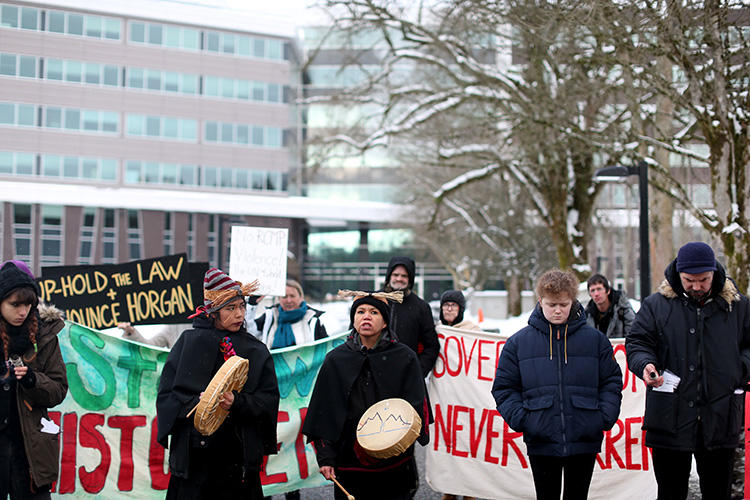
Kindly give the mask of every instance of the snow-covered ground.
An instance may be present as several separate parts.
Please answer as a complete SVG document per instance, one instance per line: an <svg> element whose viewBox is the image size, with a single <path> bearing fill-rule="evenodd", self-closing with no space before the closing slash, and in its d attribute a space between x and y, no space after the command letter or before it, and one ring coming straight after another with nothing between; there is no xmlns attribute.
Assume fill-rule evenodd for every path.
<svg viewBox="0 0 750 500"><path fill-rule="evenodd" d="M311 307L325 311L321 318L329 334L341 333L349 328L349 317L350 301L334 301L322 303L309 303ZM526 326L531 310L527 311L518 316L502 319L485 317L481 323L477 317L470 314L468 309L464 317L478 324L485 330L500 333L509 336ZM160 331L163 325L138 325L137 329L145 338L151 338ZM430 303L436 320L439 304L438 300ZM641 302L630 299L633 308L637 313ZM122 332L115 328L103 331L110 334L118 335ZM262 309L260 307L257 313L261 313Z"/></svg>

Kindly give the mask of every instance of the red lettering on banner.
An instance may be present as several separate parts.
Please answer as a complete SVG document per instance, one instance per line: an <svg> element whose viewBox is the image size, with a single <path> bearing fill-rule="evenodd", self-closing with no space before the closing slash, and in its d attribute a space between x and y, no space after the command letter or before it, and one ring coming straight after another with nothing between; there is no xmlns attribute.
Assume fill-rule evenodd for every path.
<svg viewBox="0 0 750 500"><path fill-rule="evenodd" d="M59 479L59 489L58 493L63 494L75 492L76 470L76 446L78 421L76 412L68 413L63 416L63 439Z"/></svg>
<svg viewBox="0 0 750 500"><path fill-rule="evenodd" d="M261 483L263 485L282 483L287 482L287 474L282 472L268 475L267 468L268 456L264 456L263 463L260 473ZM280 423L289 422L289 414L284 411L278 411L277 422ZM281 443L277 443L277 450L281 448Z"/></svg>
<svg viewBox="0 0 750 500"><path fill-rule="evenodd" d="M508 447L512 447L523 468L527 468L526 460L519 446L515 442L515 440L522 437L522 432L512 432L507 422L504 422L503 435L502 466L506 466L508 462Z"/></svg>
<svg viewBox="0 0 750 500"><path fill-rule="evenodd" d="M478 429L475 433L476 426L474 416L475 409L473 407L469 409L470 415L470 451L472 458L476 458L479 445L482 436L482 432L487 419L488 409L483 409Z"/></svg>
<svg viewBox="0 0 750 500"><path fill-rule="evenodd" d="M493 425L495 418L502 419L497 411L498 410L489 410L489 420L487 426L487 439L486 443L484 460L489 463L499 464L499 458L492 456L491 452L492 448L493 439L500 436L499 431L493 431Z"/></svg>
<svg viewBox="0 0 750 500"><path fill-rule="evenodd" d="M84 466L79 467L78 473L81 485L87 493L98 493L104 488L111 461L111 453L110 448L102 434L95 427L104 425L105 419L104 414L96 413L90 413L82 416L80 422L79 441L82 447L95 449L100 453L101 459L99 465L90 472L86 471Z"/></svg>
<svg viewBox="0 0 750 500"><path fill-rule="evenodd" d="M462 363L461 346L460 342L457 337L453 336L447 336L443 348L445 352L445 356L446 370L450 376L455 377L461 373ZM455 341L456 345L456 349L458 349L458 354L456 357L458 360L458 365L455 370L451 370L450 362L451 356L449 355L450 343L451 340Z"/></svg>
<svg viewBox="0 0 750 500"><path fill-rule="evenodd" d="M49 418L61 429L61 412L57 411L49 411L48 414ZM51 485L50 492L55 493L56 492L57 482L58 481L54 481ZM60 443L60 437L61 433L58 432L57 437L58 447Z"/></svg>
<svg viewBox="0 0 750 500"><path fill-rule="evenodd" d="M640 424L642 421L642 417L630 417L625 419L624 428L625 426L625 439L626 461L626 468L629 470L641 470L643 465L633 463L632 458L633 453L632 446L639 443L639 438L633 438L631 434L631 428L632 424Z"/></svg>
<svg viewBox="0 0 750 500"><path fill-rule="evenodd" d="M473 356L474 350L476 347L478 340L477 338L474 338L468 358L466 354L467 351L465 341L467 337L461 337L461 345L462 349L461 349L465 370L465 374L467 375L469 374L469 370Z"/></svg>
<svg viewBox="0 0 750 500"><path fill-rule="evenodd" d="M439 446L441 433L446 444L446 451L451 454L452 446L451 434L452 422L452 405L448 405L445 415L446 417L444 421L442 406L437 403L434 410L435 435L434 438L434 450L437 451Z"/></svg>
<svg viewBox="0 0 750 500"><path fill-rule="evenodd" d="M445 349L440 349L438 353L438 360L435 364L432 371L434 377L441 378L445 374L446 360L443 351ZM438 341L445 338L442 333L437 333ZM438 371L438 367L442 367L442 370Z"/></svg>
<svg viewBox="0 0 750 500"><path fill-rule="evenodd" d="M120 466L117 485L120 491L132 491L133 487L133 476L134 468L132 451L133 449L133 435L136 427L146 426L147 420L145 416L141 415L137 416L113 416L108 419L108 425L112 428L118 428L121 430L120 449Z"/></svg>
<svg viewBox="0 0 750 500"><path fill-rule="evenodd" d="M490 376L483 376L483 372L482 368L484 364L483 361L486 360L491 360L490 356L483 356L483 347L488 344L491 345L496 342L484 339L483 339L479 341L479 365L477 378L480 380L493 381L495 373L496 365L493 369Z"/></svg>
<svg viewBox="0 0 750 500"><path fill-rule="evenodd" d="M301 422L299 431L295 443L295 450L298 463L300 478L305 480L309 475L307 458L305 448L304 437L302 433L302 427L303 427L307 411L307 408L300 408L299 410Z"/></svg>
<svg viewBox="0 0 750 500"><path fill-rule="evenodd" d="M471 374L478 380L493 381L501 349L506 341L502 340L498 341L460 336L439 334L437 339L442 340L438 360L433 368L433 374L435 378L440 378L447 374L452 377ZM491 345L495 345L495 358L494 363L490 368L492 357L488 350ZM456 355L453 354L454 344L455 344ZM473 371L476 364L476 372Z"/></svg>
<svg viewBox="0 0 750 500"><path fill-rule="evenodd" d="M624 426L620 420L618 420L612 430L606 431L604 434L604 461L601 457L601 453L597 455L597 462L602 470L611 469L612 467L612 458L616 462L620 469L624 469L625 465L614 444L624 435ZM617 433L613 435L613 431L615 427L619 430Z"/></svg>
<svg viewBox="0 0 750 500"><path fill-rule="evenodd" d="M459 431L463 430L464 426L459 423L459 413L464 412L468 413L469 408L464 406L454 405L453 412L453 424L452 437L453 449L452 454L456 456L464 457L468 457L468 452L458 450L458 440L456 439L456 435Z"/></svg>
<svg viewBox="0 0 750 500"><path fill-rule="evenodd" d="M148 463L151 480L151 487L156 490L163 490L167 489L170 476L168 465L165 473L165 449L157 442L158 430L157 418L155 416L152 421Z"/></svg>
<svg viewBox="0 0 750 500"><path fill-rule="evenodd" d="M617 344L613 346L613 357L622 356L624 360L623 365L624 366L623 373L623 381L622 390L625 391L630 385L630 391L636 394L637 390L637 381L640 379L632 373L627 367L627 362L625 344Z"/></svg>

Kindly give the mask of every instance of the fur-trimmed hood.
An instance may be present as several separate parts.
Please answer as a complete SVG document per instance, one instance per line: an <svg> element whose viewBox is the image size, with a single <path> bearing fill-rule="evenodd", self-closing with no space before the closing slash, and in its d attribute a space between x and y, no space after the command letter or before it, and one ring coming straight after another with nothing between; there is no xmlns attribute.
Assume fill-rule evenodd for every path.
<svg viewBox="0 0 750 500"><path fill-rule="evenodd" d="M731 312L733 303L739 302L741 295L732 279L727 277L724 267L717 261L716 264L717 269L714 273L714 275L710 297L718 299L726 304L726 308ZM669 264L665 270L665 278L657 288L657 292L668 299L674 299L687 296L686 295L676 268L676 259Z"/></svg>
<svg viewBox="0 0 750 500"><path fill-rule="evenodd" d="M37 308L40 320L39 331L39 342L42 343L46 342L45 337L54 337L64 328L65 324L64 320L65 318L64 312L53 305L40 301L40 302Z"/></svg>
<svg viewBox="0 0 750 500"><path fill-rule="evenodd" d="M49 304L44 302L40 302L38 308L39 314L42 321L46 323L50 323L54 322L58 320L64 320L65 318L64 312L52 304Z"/></svg>

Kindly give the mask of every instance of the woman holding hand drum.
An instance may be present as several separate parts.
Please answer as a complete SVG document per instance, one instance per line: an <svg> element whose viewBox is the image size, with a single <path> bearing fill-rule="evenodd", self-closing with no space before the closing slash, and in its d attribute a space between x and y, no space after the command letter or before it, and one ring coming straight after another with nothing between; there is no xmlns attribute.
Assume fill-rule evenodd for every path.
<svg viewBox="0 0 750 500"><path fill-rule="evenodd" d="M419 486L413 446L410 442L402 453L404 442L394 443L395 456L388 458L377 458L372 455L387 456L364 449L357 439L358 427L362 427L361 418L371 406L386 399L399 398L408 402L409 412L420 420L404 417L405 423L422 422L416 430L420 444L425 445L429 440L426 430L428 417L425 386L418 360L414 352L394 338L388 327L389 316L388 299L401 299L401 293L342 292L355 297L350 312L353 329L345 342L328 353L319 373L311 399L302 432L314 443L321 472L327 479L336 480L357 500L378 499L411 499ZM347 500L347 494L336 488L335 499Z"/></svg>
<svg viewBox="0 0 750 500"><path fill-rule="evenodd" d="M279 392L272 358L265 345L245 330L245 297L256 289L253 285L244 285L233 280L221 270L213 268L207 271L204 280L204 303L193 316L193 329L183 332L170 352L162 372L157 395L158 442L169 449L170 480L166 498L183 500L202 499L214 500L240 498L247 500L259 500L263 498L259 472L265 455L276 453L276 427L279 399ZM228 415L215 432L205 435L198 432L190 415L214 376L233 355L249 360L247 380L239 391L224 391L217 403Z"/></svg>

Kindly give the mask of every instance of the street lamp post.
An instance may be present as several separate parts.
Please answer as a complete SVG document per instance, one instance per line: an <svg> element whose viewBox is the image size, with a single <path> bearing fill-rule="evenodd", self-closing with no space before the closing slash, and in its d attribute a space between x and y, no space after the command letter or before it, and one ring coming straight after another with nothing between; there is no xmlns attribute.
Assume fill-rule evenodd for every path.
<svg viewBox="0 0 750 500"><path fill-rule="evenodd" d="M639 203L639 232L640 254L640 285L641 301L651 293L650 276L650 255L648 209L648 170L647 163L642 160L637 165L631 166L612 166L599 169L595 171L594 178L601 181L610 180L619 180L624 177L638 175Z"/></svg>

